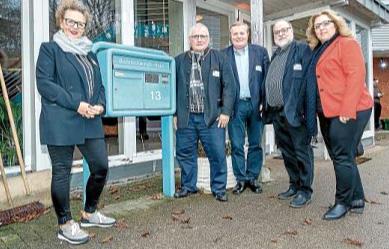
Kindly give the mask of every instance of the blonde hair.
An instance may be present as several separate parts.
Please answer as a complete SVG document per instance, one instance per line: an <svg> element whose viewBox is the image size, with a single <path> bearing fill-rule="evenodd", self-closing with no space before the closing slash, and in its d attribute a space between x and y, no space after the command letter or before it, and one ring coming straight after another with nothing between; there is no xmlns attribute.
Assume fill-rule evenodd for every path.
<svg viewBox="0 0 389 249"><path fill-rule="evenodd" d="M348 37L352 37L353 35L344 18L339 15L335 12L331 10L325 10L321 12L312 16L311 17L308 23L308 27L306 31L307 41L312 50L313 49L319 44L319 40L316 35L314 27L315 20L320 16L325 15L332 20L334 24L338 34L341 36Z"/></svg>
<svg viewBox="0 0 389 249"><path fill-rule="evenodd" d="M231 25L229 30L232 31L230 30L234 27L244 26L246 29L247 33L250 33L250 27L248 26L249 25L241 21L237 21L235 22Z"/></svg>
<svg viewBox="0 0 389 249"><path fill-rule="evenodd" d="M82 13L85 18L87 24L89 23L91 16L90 18L90 13L86 6L80 1L78 0L62 0L60 4L58 6L55 14L56 24L59 29L60 25L64 18L65 14L67 10L73 10Z"/></svg>

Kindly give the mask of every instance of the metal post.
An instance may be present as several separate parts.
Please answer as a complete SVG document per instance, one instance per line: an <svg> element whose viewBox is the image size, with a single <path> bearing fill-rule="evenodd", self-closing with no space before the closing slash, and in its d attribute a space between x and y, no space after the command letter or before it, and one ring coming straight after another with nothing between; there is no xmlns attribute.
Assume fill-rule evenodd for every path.
<svg viewBox="0 0 389 249"><path fill-rule="evenodd" d="M90 174L89 166L85 158L83 158L83 203L85 206L86 198L86 188L87 184Z"/></svg>
<svg viewBox="0 0 389 249"><path fill-rule="evenodd" d="M173 115L167 116L161 116L162 126L162 162L163 184L163 191L164 195L169 197L173 197L175 190L174 166L173 144Z"/></svg>

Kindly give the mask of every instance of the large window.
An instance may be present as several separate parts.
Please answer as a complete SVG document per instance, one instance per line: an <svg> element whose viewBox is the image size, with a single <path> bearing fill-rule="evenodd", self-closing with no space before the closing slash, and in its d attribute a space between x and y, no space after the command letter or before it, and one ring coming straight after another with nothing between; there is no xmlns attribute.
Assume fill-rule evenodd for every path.
<svg viewBox="0 0 389 249"><path fill-rule="evenodd" d="M0 62L3 72L7 90L10 100L20 145L23 149L22 112L22 70L21 66L22 62L21 47L21 0L0 0ZM0 151L2 155L5 166L12 166L18 164L15 146L13 141L12 134L6 110L5 103L2 92L0 90Z"/></svg>
<svg viewBox="0 0 389 249"><path fill-rule="evenodd" d="M183 51L183 5L181 2L170 0L135 0L135 25L134 29L135 45L140 47L151 48L161 50L173 56L177 55ZM137 152L159 149L161 149L161 130L160 117L139 117L137 120L137 140L136 145Z"/></svg>
<svg viewBox="0 0 389 249"><path fill-rule="evenodd" d="M112 0L83 0L84 3L88 8L91 14L91 22L88 26L86 32L87 37L94 42L102 41L115 42L120 43L120 38L119 7L118 1ZM103 119L108 155L115 155L119 154L118 131L118 118L105 118ZM61 0L50 0L50 40L58 29L57 30L55 19L55 12L60 1ZM81 154L77 149L74 156L75 160L81 159Z"/></svg>
<svg viewBox="0 0 389 249"><path fill-rule="evenodd" d="M208 27L210 35L211 40L210 41L210 46L215 49L221 49L226 48L229 44L229 25L228 16L224 15L208 10L201 8L196 8L196 21L202 23Z"/></svg>

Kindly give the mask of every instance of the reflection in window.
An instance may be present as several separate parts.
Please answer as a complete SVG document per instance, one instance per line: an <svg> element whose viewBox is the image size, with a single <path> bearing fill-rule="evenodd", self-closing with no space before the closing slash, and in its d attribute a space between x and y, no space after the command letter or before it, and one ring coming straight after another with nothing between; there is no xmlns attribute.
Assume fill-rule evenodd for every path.
<svg viewBox="0 0 389 249"><path fill-rule="evenodd" d="M210 35L211 40L210 41L210 47L217 49L221 49L225 48L229 46L229 25L228 16L224 15L211 11L200 8L196 8L196 22L202 23L208 27Z"/></svg>
<svg viewBox="0 0 389 249"><path fill-rule="evenodd" d="M86 36L94 42L103 41L119 43L120 41L120 27L118 17L121 15L117 15L120 5L119 7L116 0L83 0L84 4L88 7L91 15L91 21L88 25L86 31ZM103 118L105 137L107 145L108 155L115 155L119 154L118 133L118 118ZM50 0L49 4L50 12L50 40L57 31L55 17L55 12L61 0ZM77 160L82 158L78 150L77 149L73 159Z"/></svg>
<svg viewBox="0 0 389 249"><path fill-rule="evenodd" d="M22 104L22 77L21 32L21 0L0 0L0 63L2 68L8 94L11 101L11 106L21 148L23 148ZM2 155L3 162L5 166L13 166L18 164L17 155L7 114L4 99L0 90L0 151Z"/></svg>
<svg viewBox="0 0 389 249"><path fill-rule="evenodd" d="M134 29L135 45L140 47L151 48L161 50L173 56L177 55L183 51L183 5L181 2L170 0L135 0L135 25ZM137 152L159 149L161 149L161 127L160 116L155 116L151 117L141 117L137 118Z"/></svg>

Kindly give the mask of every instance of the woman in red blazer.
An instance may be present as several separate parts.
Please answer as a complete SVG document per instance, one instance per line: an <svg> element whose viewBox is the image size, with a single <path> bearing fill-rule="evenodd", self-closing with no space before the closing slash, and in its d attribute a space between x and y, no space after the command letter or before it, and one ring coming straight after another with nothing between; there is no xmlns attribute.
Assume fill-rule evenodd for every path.
<svg viewBox="0 0 389 249"><path fill-rule="evenodd" d="M365 78L366 73L363 55L359 44L354 38L344 19L331 10L326 10L310 18L307 30L307 38L313 53L308 80L316 82L318 95L317 102L317 111L320 122L321 131L327 148L334 165L336 177L336 187L335 204L324 214L323 219L332 220L341 218L349 211L362 213L364 208L364 194L361 180L355 160L357 146L362 136L365 127L370 117L373 101L366 87Z"/></svg>

